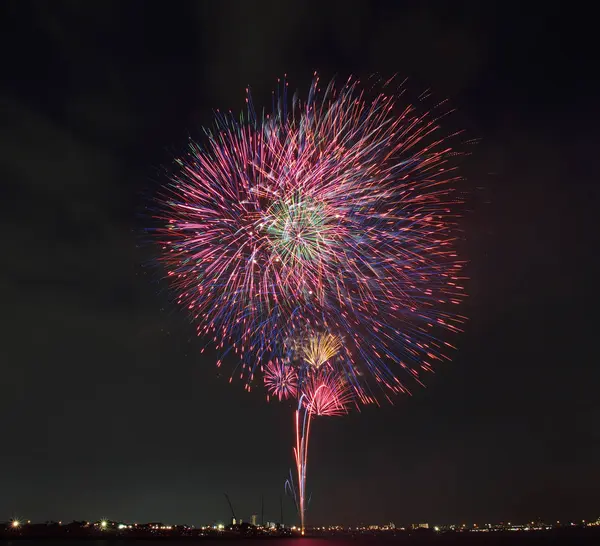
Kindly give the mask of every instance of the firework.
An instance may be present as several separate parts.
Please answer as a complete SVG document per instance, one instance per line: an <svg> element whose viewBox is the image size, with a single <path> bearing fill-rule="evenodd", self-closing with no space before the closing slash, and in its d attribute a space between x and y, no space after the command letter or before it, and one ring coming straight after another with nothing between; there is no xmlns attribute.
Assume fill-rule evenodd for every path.
<svg viewBox="0 0 600 546"><path fill-rule="evenodd" d="M292 478L286 483L294 496L300 518L302 536L305 532L306 492L306 483L308 456L308 449L312 419L317 416L337 416L345 414L352 399L351 393L343 376L331 369L310 367L307 377L301 388L295 418L296 443L294 449L294 456L296 464L297 482L297 487L294 487Z"/></svg>
<svg viewBox="0 0 600 546"><path fill-rule="evenodd" d="M292 397L296 397L297 391L298 376L295 368L284 363L281 359L276 358L272 361L269 361L264 372L264 384L270 394L277 397L280 401Z"/></svg>
<svg viewBox="0 0 600 546"><path fill-rule="evenodd" d="M162 237L165 261L180 303L188 308L198 325L198 334L212 340L224 354L231 350L242 359L239 375L251 384L258 364L282 356L278 342L284 334L305 328L327 330L345 338L346 357L340 367L358 398L365 403L374 401L380 392L406 392L422 372L431 371L433 363L447 359L451 345L441 340L440 330L458 331L463 320L452 308L462 300L461 263L456 254L457 195L454 182L459 179L452 162L456 154L439 128L437 110L427 113L411 106L401 108L394 93L378 95L371 101L352 79L338 89L331 85L320 91L318 78L314 80L305 104L296 99L288 112L285 94L277 101L273 115L258 119L248 98L249 115L239 120L221 114L202 148L193 142L164 196Z"/></svg>
<svg viewBox="0 0 600 546"><path fill-rule="evenodd" d="M443 103L429 112L418 106L400 106L400 94L389 91L389 81L375 97L361 90L359 83L351 79L337 89L332 83L322 90L316 77L304 103L295 96L288 111L287 82L281 96L275 96L273 114L258 118L248 91L248 115L239 119L219 114L202 147L192 142L163 196L160 233L164 259L178 302L189 310L200 334L217 346L224 358L231 350L241 361L234 369L249 390L257 370L262 370L268 397L297 398L295 455L298 485L294 490L304 532L306 470L311 419L344 414L353 405L375 403L393 393L409 392L411 380L421 383L420 374L432 371L433 364L446 360L452 345L444 340L444 331L458 332L464 319L455 311L464 297L462 263L457 254L459 194L456 189L459 178L454 160L460 155L449 144L457 134L444 134L438 122L443 116Z"/></svg>
<svg viewBox="0 0 600 546"><path fill-rule="evenodd" d="M307 343L303 348L303 355L306 362L310 365L319 368L338 353L341 347L341 341L337 336L330 334L317 334L310 337Z"/></svg>
<svg viewBox="0 0 600 546"><path fill-rule="evenodd" d="M300 372L300 380L298 384L298 404L295 416L296 443L294 447L294 456L296 464L297 487L291 475L286 485L293 494L300 518L302 535L305 529L306 493L306 476L311 422L314 417L324 417L339 416L346 413L354 399L345 375L334 365L342 346L339 338L329 333L313 332L312 335L302 335L293 349L305 359L295 363Z"/></svg>
<svg viewBox="0 0 600 546"><path fill-rule="evenodd" d="M344 377L338 373L327 370L310 374L303 387L300 399L310 414L316 416L338 416L347 413L348 406L352 399L351 393Z"/></svg>

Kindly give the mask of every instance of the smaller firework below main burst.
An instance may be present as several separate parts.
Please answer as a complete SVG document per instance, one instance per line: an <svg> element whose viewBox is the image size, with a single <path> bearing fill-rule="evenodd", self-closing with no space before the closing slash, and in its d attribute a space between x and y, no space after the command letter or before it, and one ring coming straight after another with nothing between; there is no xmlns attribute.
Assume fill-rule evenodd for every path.
<svg viewBox="0 0 600 546"><path fill-rule="evenodd" d="M341 347L341 343L340 338L332 334L326 334L318 333L310 337L310 338L302 348L305 361L310 365L318 369L324 364L335 356L339 351Z"/></svg>
<svg viewBox="0 0 600 546"><path fill-rule="evenodd" d="M280 401L284 399L296 397L297 393L298 376L296 370L291 366L285 364L282 359L276 358L273 361L269 361L264 371L264 383L267 389L270 394L277 397Z"/></svg>
<svg viewBox="0 0 600 546"><path fill-rule="evenodd" d="M302 389L302 394L300 398L300 403L305 405L307 411L313 416L338 416L347 413L348 407L352 400L352 395L344 376L327 367L323 367L317 371L310 373Z"/></svg>

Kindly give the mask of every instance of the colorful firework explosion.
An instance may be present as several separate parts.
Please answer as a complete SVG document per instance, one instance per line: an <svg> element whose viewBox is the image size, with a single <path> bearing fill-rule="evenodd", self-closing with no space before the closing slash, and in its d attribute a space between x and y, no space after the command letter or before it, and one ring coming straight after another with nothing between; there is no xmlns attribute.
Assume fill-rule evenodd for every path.
<svg viewBox="0 0 600 546"><path fill-rule="evenodd" d="M292 111L288 112L285 92L270 117L257 119L249 96L249 115L240 121L220 115L203 148L193 143L168 189L163 216L166 226L161 232L165 259L179 302L187 307L198 322L198 334L208 336L224 353L233 350L242 359L240 375L250 385L258 363L281 357L277 342L284 332L301 328L324 329L346 338L346 357L340 367L358 398L365 403L374 401L378 391L406 392L409 388L402 375L416 379L436 361L444 360L451 345L437 338L439 329L458 331L463 320L451 309L463 299L461 263L456 254L456 204L460 202L454 182L459 178L451 161L456 155L439 127L436 112L422 113L411 105L400 110L396 94L380 94L370 102L352 79L338 90L331 84L322 92L316 77L305 105L294 99Z"/></svg>
<svg viewBox="0 0 600 546"><path fill-rule="evenodd" d="M328 247L332 242L335 236L335 226L332 222L323 203L315 200L299 191L299 192L277 201L266 211L266 231L276 259L282 260L293 273L298 268L302 268L305 262L316 260Z"/></svg>
<svg viewBox="0 0 600 546"><path fill-rule="evenodd" d="M338 354L341 348L341 340L336 336L332 334L328 334L316 333L308 338L307 342L302 348L303 357L306 363L318 369L324 364Z"/></svg>
<svg viewBox="0 0 600 546"><path fill-rule="evenodd" d="M264 371L264 384L270 394L277 397L280 401L284 399L296 397L297 393L298 379L298 375L296 370L293 366L287 365L280 359L276 358L272 361L269 361Z"/></svg>
<svg viewBox="0 0 600 546"><path fill-rule="evenodd" d="M301 402L305 405L308 412L314 416L338 416L347 413L349 404L352 400L352 396L347 383L344 377L338 373L330 370L321 370L310 374L302 389Z"/></svg>
<svg viewBox="0 0 600 546"><path fill-rule="evenodd" d="M345 414L351 404L378 402L378 394L408 392L407 377L420 383L420 373L431 371L433 363L449 359L446 352L454 347L442 339L443 330L458 332L464 319L454 311L464 297L461 272L463 264L456 254L459 199L455 182L459 179L453 159L460 155L448 144L455 135L441 133L439 106L427 113L414 106L399 107L400 94L388 93L389 81L371 101L352 78L338 89L332 84L321 90L315 77L305 104L295 97L288 112L287 83L270 117L257 118L248 92L248 116L241 119L220 115L203 148L192 142L163 198L161 235L166 266L180 303L189 309L198 326L198 334L208 337L224 355L233 350L242 361L235 369L249 390L257 368L263 371L265 390L280 400L297 397L295 454L298 482L297 503L304 531L306 469L311 418Z"/></svg>

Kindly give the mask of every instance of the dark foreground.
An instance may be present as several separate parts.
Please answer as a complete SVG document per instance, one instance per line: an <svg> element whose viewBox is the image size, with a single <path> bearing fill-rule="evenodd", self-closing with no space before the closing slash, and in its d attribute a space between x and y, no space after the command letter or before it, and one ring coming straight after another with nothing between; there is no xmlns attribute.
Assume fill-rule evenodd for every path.
<svg viewBox="0 0 600 546"><path fill-rule="evenodd" d="M312 537L279 539L271 538L239 539L252 542L257 545L262 544L273 546L279 543L288 544L301 542L312 546L345 546L349 544L362 544L366 546L387 543L413 545L425 545L432 544L450 546L470 545L493 546L543 546L548 545L563 546L598 546L600 542L598 537L586 536L573 537L543 536L519 536L500 535L487 537L473 537L451 536L424 538L411 537L398 540L383 538L363 537L359 538L341 537L320 538ZM90 543L90 539L84 540L40 539L27 539L23 538L16 540L5 538L0 538L0 544L13 544L17 543L22 546L35 546L39 545L56 546L67 544L83 546ZM123 546L133 539L97 539L96 543L100 543ZM206 545L234 541L237 539L215 538L197 540ZM135 539L136 546L156 544L156 539ZM159 542L165 545L181 544L181 540L168 539Z"/></svg>
<svg viewBox="0 0 600 546"><path fill-rule="evenodd" d="M107 533L79 536L68 533L58 535L26 533L16 533L8 531L0 532L0 542L18 542L22 546L35 546L42 543L46 545L57 545L67 543L71 546L87 545L92 540L111 544L111 546L122 546L133 541L139 546L159 543L165 546L179 544L183 541L190 543L202 542L205 546L238 540L252 542L257 546L261 544L276 546L301 541L309 546L342 546L352 543L363 545L388 544L456 546L471 546L505 545L526 546L547 545L600 546L600 528L580 528L572 530L558 530L527 532L457 533L411 532L402 532L378 534L347 534L319 535L300 537L296 535L280 536L251 536L224 532L217 535L202 535L198 533L177 536L157 535L151 537L131 535L126 537Z"/></svg>

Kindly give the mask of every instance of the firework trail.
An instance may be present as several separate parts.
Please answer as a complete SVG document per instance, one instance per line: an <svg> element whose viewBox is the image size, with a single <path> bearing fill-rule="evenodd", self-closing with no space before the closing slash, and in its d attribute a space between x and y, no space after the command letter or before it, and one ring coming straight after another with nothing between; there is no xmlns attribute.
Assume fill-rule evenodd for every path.
<svg viewBox="0 0 600 546"><path fill-rule="evenodd" d="M305 534L306 488L306 477L310 431L312 418L316 416L339 416L347 413L352 396L344 377L329 369L322 368L318 370L311 368L299 399L295 417L296 444L294 449L297 477L297 494L293 482L288 482L288 486L294 495L301 521L301 535Z"/></svg>

